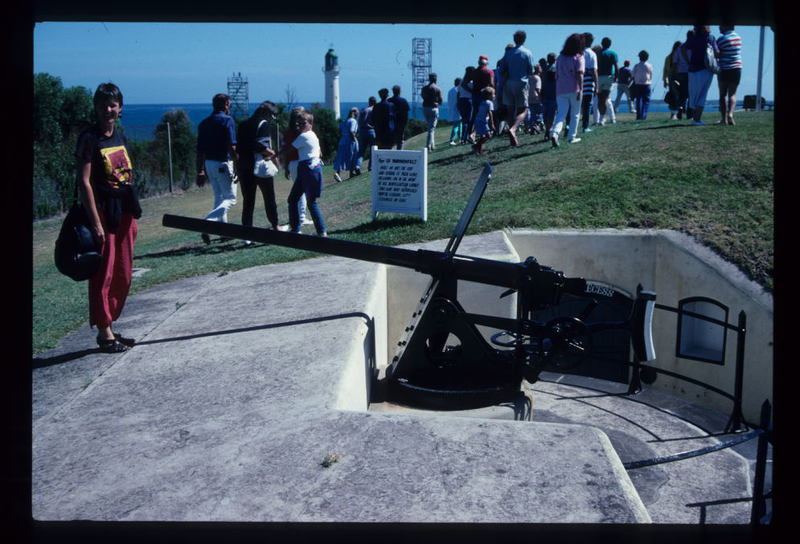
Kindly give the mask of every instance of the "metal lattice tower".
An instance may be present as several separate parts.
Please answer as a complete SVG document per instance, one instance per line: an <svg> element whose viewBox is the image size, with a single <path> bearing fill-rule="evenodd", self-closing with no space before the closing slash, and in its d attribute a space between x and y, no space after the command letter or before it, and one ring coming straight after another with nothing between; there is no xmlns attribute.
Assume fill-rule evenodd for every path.
<svg viewBox="0 0 800 544"><path fill-rule="evenodd" d="M231 108L230 115L236 119L242 119L248 116L249 102L248 82L246 77L242 77L241 72L228 78L227 83L227 88L231 101Z"/></svg>
<svg viewBox="0 0 800 544"><path fill-rule="evenodd" d="M413 99L412 104L413 117L418 117L418 113L421 106L421 100L420 93L423 87L428 84L428 75L430 74L432 65L432 38L412 38L412 59L411 63L412 73L412 95Z"/></svg>

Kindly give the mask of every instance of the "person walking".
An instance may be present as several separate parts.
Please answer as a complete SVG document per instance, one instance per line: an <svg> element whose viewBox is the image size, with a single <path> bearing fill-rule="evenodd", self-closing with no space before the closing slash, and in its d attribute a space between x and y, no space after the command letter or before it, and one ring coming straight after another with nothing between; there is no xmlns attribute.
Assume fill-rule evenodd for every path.
<svg viewBox="0 0 800 544"><path fill-rule="evenodd" d="M426 146L429 152L435 150L435 129L437 125L439 114L439 107L443 102L440 88L436 85L437 77L437 73L430 73L428 77L429 81L421 90L422 105L427 127L427 137Z"/></svg>
<svg viewBox="0 0 800 544"><path fill-rule="evenodd" d="M490 87L485 87L481 93L483 99L479 106L477 115L475 121L475 127L477 139L476 144L473 145L473 152L479 154L483 154L483 145L491 136L493 128L495 124L493 118L494 104L493 100L495 96L494 88Z"/></svg>
<svg viewBox="0 0 800 544"><path fill-rule="evenodd" d="M669 120L678 120L679 107L679 84L677 78L679 64L675 59L675 54L683 43L677 40L673 45L671 50L664 60L664 64L662 76L663 87L667 89L667 93L665 101L669 107L671 115Z"/></svg>
<svg viewBox="0 0 800 544"><path fill-rule="evenodd" d="M511 146L517 146L519 142L516 132L520 124L524 122L528 106L529 92L529 78L534 72L534 61L531 51L524 46L527 37L525 31L517 30L513 35L514 47L506 50L501 64L504 82L503 87L502 103L506 108L507 121L509 126L508 131Z"/></svg>
<svg viewBox="0 0 800 544"><path fill-rule="evenodd" d="M334 165L334 179L337 183L342 181L340 172L344 170L349 170L349 177L353 177L359 175L358 162L359 151L358 144L358 123L357 119L359 114L359 109L354 107L349 110L348 116L340 122L340 137Z"/></svg>
<svg viewBox="0 0 800 544"><path fill-rule="evenodd" d="M576 143L580 141L576 136L579 121L585 65L583 35L574 33L567 38L561 52L556 61L556 89L557 111L555 121L551 131L551 143L553 147L559 147L559 135L569 112L570 116L569 123L568 139L569 143Z"/></svg>
<svg viewBox="0 0 800 544"><path fill-rule="evenodd" d="M688 62L688 71L689 91L688 106L692 111L692 124L698 126L706 125L701 120L706 101L707 95L714 74L706 67L706 57L709 46L715 58L719 56L719 51L717 42L711 34L708 26L700 25L695 25L693 29L695 35L688 39L683 50Z"/></svg>
<svg viewBox="0 0 800 544"><path fill-rule="evenodd" d="M205 220L223 222L227 222L228 210L236 204L237 198L236 144L235 123L230 114L230 98L227 94L219 93L212 98L213 113L198 124L197 149L197 159L198 179L208 179L213 193L213 209L206 215ZM205 244L210 244L210 236L202 232L201 237Z"/></svg>
<svg viewBox="0 0 800 544"><path fill-rule="evenodd" d="M543 116L545 131L544 140L549 140L557 109L556 94L556 68L555 64L557 56L554 52L548 53L544 63L540 62L541 66L543 63L542 82L542 98Z"/></svg>
<svg viewBox="0 0 800 544"><path fill-rule="evenodd" d="M650 99L652 91L653 71L652 65L648 62L649 54L646 50L639 51L640 62L635 65L632 71L633 75L633 82L636 107L636 120L646 120L648 114Z"/></svg>
<svg viewBox="0 0 800 544"><path fill-rule="evenodd" d="M466 67L464 76L461 80L458 91L458 110L461 121L461 143L465 144L470 142L471 136L473 130L472 101L472 73L475 69L473 66Z"/></svg>
<svg viewBox="0 0 800 544"><path fill-rule="evenodd" d="M100 248L101 263L97 271L88 281L89 325L98 329L96 341L102 353L117 353L125 351L135 344L135 340L114 332L112 326L121 314L129 292L132 278L134 247L138 231L137 221L142 213L136 189L133 184L133 170L125 136L117 125L123 106L123 92L111 82L98 85L93 97L96 123L79 135L76 146L77 182L79 197Z"/></svg>
<svg viewBox="0 0 800 544"><path fill-rule="evenodd" d="M447 100L448 119L452 125L449 145L453 146L458 144L461 137L461 116L458 107L458 95L461 81L461 77L454 80L454 86L448 91Z"/></svg>
<svg viewBox="0 0 800 544"><path fill-rule="evenodd" d="M290 231L295 234L300 234L302 225L299 217L298 206L301 196L305 195L307 208L312 218L318 236L327 237L327 232L324 217L317 201L321 196L323 186L321 152L318 138L313 131L313 115L309 112L302 112L299 117L297 128L300 134L290 143L298 151L297 176L294 181L288 197Z"/></svg>
<svg viewBox="0 0 800 544"><path fill-rule="evenodd" d="M404 135L406 127L408 123L410 107L406 99L401 96L401 87L395 84L392 88L393 96L387 99L393 104L395 119L395 128L394 143L397 150L402 150L404 145Z"/></svg>
<svg viewBox="0 0 800 544"><path fill-rule="evenodd" d="M272 146L272 140L273 122L278 113L277 107L273 102L265 101L260 104L249 118L241 122L237 130L237 150L238 160L237 169L239 176L243 200L241 218L242 225L252 227L257 188L261 193L264 201L266 216L269 223L274 230L285 230L280 227L274 187L274 176L258 176L254 171L257 161L262 160L271 161L278 172L277 155ZM249 245L253 242L245 240L245 245Z"/></svg>
<svg viewBox="0 0 800 544"><path fill-rule="evenodd" d="M625 60L617 76L617 92L614 104L614 108L615 112L619 112L619 107L622 95L625 95L630 114L636 114L636 112L630 88L632 81L632 73L629 60Z"/></svg>
<svg viewBox="0 0 800 544"><path fill-rule="evenodd" d="M614 106L610 98L612 88L619 73L618 56L616 52L610 48L612 43L611 38L605 37L601 41L601 51L598 57L598 91L597 100L599 116L599 123L602 127L605 123L605 117L608 112L612 124L616 122L615 111Z"/></svg>
<svg viewBox="0 0 800 544"><path fill-rule="evenodd" d="M734 25L721 25L719 29L721 34L717 41L719 53L719 64L720 72L717 77L719 89L719 99L721 120L718 124L734 125L734 113L736 105L736 91L741 78L742 66L742 58L741 54L742 46L741 38L735 31Z"/></svg>
<svg viewBox="0 0 800 544"><path fill-rule="evenodd" d="M372 110L377 101L373 95L368 98L368 105L359 111L358 125L359 147L359 155L357 169L361 171L363 160L369 160L368 171L371 171L371 155L372 147L376 141L376 134L372 119Z"/></svg>
<svg viewBox="0 0 800 544"><path fill-rule="evenodd" d="M474 124L478 106L482 100L481 90L487 87L496 88L494 76L494 71L488 67L489 58L485 55L480 55L478 59L478 65L466 76L462 82L462 86L466 88L470 88L472 92L472 103L470 123L470 127L474 129Z"/></svg>
<svg viewBox="0 0 800 544"><path fill-rule="evenodd" d="M583 78L583 89L581 107L581 119L583 132L592 132L590 126L590 108L595 91L597 88L598 75L597 68L597 55L591 48L594 37L590 32L583 33L584 45L584 50L585 72Z"/></svg>
<svg viewBox="0 0 800 544"><path fill-rule="evenodd" d="M392 103L388 101L389 89L383 88L378 91L380 101L372 107L372 120L376 136L376 143L379 149L390 149L394 146L395 130L395 121L394 108Z"/></svg>
<svg viewBox="0 0 800 544"><path fill-rule="evenodd" d="M685 115L688 119L693 114L687 108L689 90L688 75L688 58L684 51L686 42L683 42L674 53L673 58L673 63L677 66L675 70L675 82L678 94L677 99L677 119L681 120ZM693 35L693 30L688 30L686 40L690 39Z"/></svg>

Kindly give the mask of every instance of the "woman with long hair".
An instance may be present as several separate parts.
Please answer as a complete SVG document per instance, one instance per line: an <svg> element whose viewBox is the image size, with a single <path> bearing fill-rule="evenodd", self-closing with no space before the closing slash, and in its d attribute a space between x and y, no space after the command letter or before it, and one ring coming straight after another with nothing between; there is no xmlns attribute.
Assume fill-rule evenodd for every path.
<svg viewBox="0 0 800 544"><path fill-rule="evenodd" d="M582 34L573 33L566 40L561 52L556 61L556 93L557 113L551 132L551 142L553 147L559 147L559 135L569 112L569 125L568 138L569 143L575 143L581 141L576 136L580 114L583 78L585 69L584 52L584 39Z"/></svg>

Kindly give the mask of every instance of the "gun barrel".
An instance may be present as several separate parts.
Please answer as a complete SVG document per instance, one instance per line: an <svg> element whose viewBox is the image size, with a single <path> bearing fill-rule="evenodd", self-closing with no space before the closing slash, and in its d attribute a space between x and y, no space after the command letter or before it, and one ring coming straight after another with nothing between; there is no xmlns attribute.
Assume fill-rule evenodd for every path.
<svg viewBox="0 0 800 544"><path fill-rule="evenodd" d="M512 288L518 287L520 278L525 270L517 263L513 263L455 255L451 257L443 252L424 250L412 250L332 238L298 234L257 227L252 227L169 214L164 214L162 221L164 226L234 238L254 241L308 251L409 268L437 277L447 274L459 279Z"/></svg>

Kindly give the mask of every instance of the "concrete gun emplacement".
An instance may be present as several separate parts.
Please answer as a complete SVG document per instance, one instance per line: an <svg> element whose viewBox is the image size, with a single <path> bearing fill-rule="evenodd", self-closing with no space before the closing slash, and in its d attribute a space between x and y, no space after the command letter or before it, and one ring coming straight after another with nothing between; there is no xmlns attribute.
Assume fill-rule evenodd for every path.
<svg viewBox="0 0 800 544"><path fill-rule="evenodd" d="M517 263L457 255L456 251L491 178L491 166L486 164L444 251L415 250L292 233L166 214L163 218L163 226L294 248L308 251L409 268L431 276L431 281L423 293L386 372L386 393L389 400L414 407L439 410L458 410L489 406L512 400L519 394L523 379L533 384L543 370L564 368L576 364L591 353L591 334L614 328L629 333L635 360L641 362L655 359L652 338L652 318L656 294L638 289L629 317L622 321L591 321L592 310L604 299L620 295L616 292L581 278L568 278L561 272L539 264L533 256ZM494 316L466 312L458 300L458 279L507 288L501 297L516 293L516 317ZM565 294L585 299L586 305L578 315L551 318L546 321L536 319L536 312L556 306ZM478 325L499 330L487 341L479 330ZM452 336L458 337L459 345L447 345Z"/></svg>

